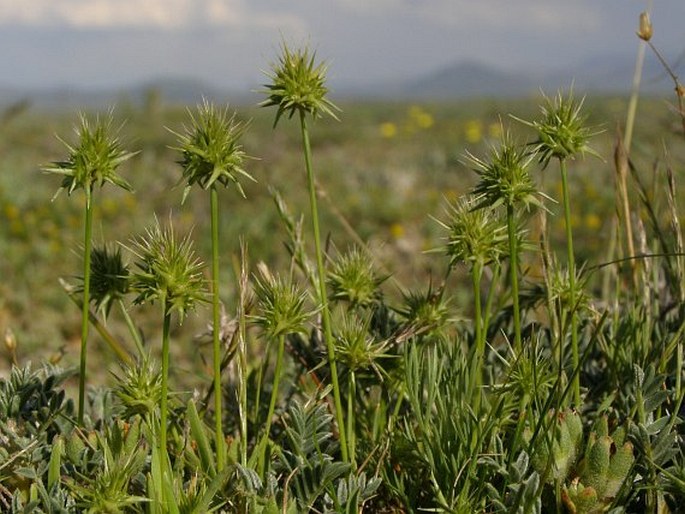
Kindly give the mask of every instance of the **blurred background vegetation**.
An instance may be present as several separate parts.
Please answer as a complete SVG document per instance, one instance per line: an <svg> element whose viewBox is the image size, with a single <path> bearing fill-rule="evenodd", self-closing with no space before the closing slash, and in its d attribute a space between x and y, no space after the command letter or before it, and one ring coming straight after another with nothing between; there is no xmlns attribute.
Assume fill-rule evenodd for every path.
<svg viewBox="0 0 685 514"><path fill-rule="evenodd" d="M329 237L329 250L343 249L360 240L373 250L380 268L398 279L384 285L390 298L401 295L401 287L424 287L429 277L439 283L447 260L429 250L441 247L441 228L430 216L441 218L445 198L454 199L469 191L476 177L464 162L465 151L481 156L509 128L521 142L533 138L527 127L502 113L528 119L537 117L540 96L517 100L490 99L427 103L387 102L341 102L341 121L318 120L312 132L314 160L320 183L322 229ZM70 143L78 112L72 109L40 108L21 101L0 112L0 335L16 338L19 362L59 359L62 365L74 366L78 359L80 313L58 283L58 276L76 284L81 264L81 195L67 200L65 193L50 201L59 187L59 178L41 173L40 166L62 157L64 151L57 134ZM187 118L187 107L165 103L152 91L143 103L120 102L114 110L124 148L139 152L120 172L134 186L135 194L105 187L96 204L95 244L110 241L127 242L151 224L155 215L162 219L172 215L178 232L192 231L204 261L210 260L207 196L193 192L182 207L181 174L173 131L179 132ZM234 312L235 270L241 236L247 242L252 265L261 260L279 270L290 264L283 244L287 237L269 188L280 190L296 218L308 208L297 126L289 122L276 132L272 128L272 113L247 104L232 106L249 126L243 141L247 154L254 158L246 165L258 182L245 184L246 200L230 189L221 191L222 291L228 312ZM601 131L590 143L602 159L590 156L570 164L577 260L590 266L604 262L616 223L613 155L618 126L624 122L627 98L595 96L586 99L587 122ZM679 120L664 97L643 97L640 101L631 159L655 202L663 196L665 165L684 162L685 148L677 131ZM172 361L180 378L204 376L211 349L197 339L211 318L208 308L189 318L173 337L181 360ZM109 351L96 334L91 345L103 358L90 358L91 376L105 380ZM552 245L563 245L563 218L559 204L549 202ZM148 341L157 340L158 321L137 306L135 318ZM558 201L561 188L557 173L535 175L543 191ZM468 287L452 279L448 289L456 299L456 312L469 308ZM106 324L115 335L126 338L124 325L114 315ZM6 373L13 356L0 352L0 373ZM539 262L529 261L527 273L539 277ZM191 345L199 345L200 352L187 351Z"/></svg>

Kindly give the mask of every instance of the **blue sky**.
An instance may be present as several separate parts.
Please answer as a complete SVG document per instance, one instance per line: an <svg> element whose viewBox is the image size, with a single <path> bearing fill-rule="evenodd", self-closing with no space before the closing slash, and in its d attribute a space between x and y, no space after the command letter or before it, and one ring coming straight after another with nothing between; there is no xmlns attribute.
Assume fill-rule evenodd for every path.
<svg viewBox="0 0 685 514"><path fill-rule="evenodd" d="M329 64L332 84L357 85L415 77L463 60L475 60L507 70L520 69L535 71L573 67L587 60L634 55L638 44L635 32L639 13L648 7L648 0L0 0L0 85L27 87L56 86L115 87L167 76L194 76L218 87L247 88L263 81L261 70L267 69L282 39L294 44L309 42ZM672 61L685 55L685 0L653 0L652 18L655 29L654 41Z"/></svg>

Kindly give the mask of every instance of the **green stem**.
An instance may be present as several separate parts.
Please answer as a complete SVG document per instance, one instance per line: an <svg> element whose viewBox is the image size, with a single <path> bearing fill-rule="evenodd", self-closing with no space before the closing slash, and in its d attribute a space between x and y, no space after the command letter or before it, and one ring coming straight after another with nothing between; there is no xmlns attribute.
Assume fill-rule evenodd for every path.
<svg viewBox="0 0 685 514"><path fill-rule="evenodd" d="M168 408L168 383L169 361L169 341L171 314L167 309L166 302L162 300L162 308L164 313L162 343L162 367L161 398L160 411L161 415L160 426L160 439L159 443L163 465L163 472L168 471L167 464L169 461L167 449L167 430Z"/></svg>
<svg viewBox="0 0 685 514"><path fill-rule="evenodd" d="M218 194L215 186L211 186L210 191L211 231L212 247L212 293L213 315L213 356L214 390L215 430L215 441L217 456L217 468L219 473L223 470L225 463L225 444L222 425L222 404L221 375L221 356L220 333L221 322L220 311L219 280L219 228L218 205Z"/></svg>
<svg viewBox="0 0 685 514"><path fill-rule="evenodd" d="M311 162L311 151L305 115L305 111L300 111L300 122L310 201L319 281L319 294L322 311L322 320L324 337L326 345L333 389L336 420L338 427L342 457L343 462L349 462L348 450L345 432L345 426L338 377L337 366L326 289L325 271L321 246L317 201L314 177Z"/></svg>
<svg viewBox="0 0 685 514"><path fill-rule="evenodd" d="M356 467L356 440L355 413L354 409L356 396L356 384L355 373L350 370L348 377L348 390L347 392L348 396L347 409L348 407L347 416L347 427L349 451L350 460L353 467Z"/></svg>
<svg viewBox="0 0 685 514"><path fill-rule="evenodd" d="M140 357L144 359L145 352L142 340L138 329L135 325L126 308L122 299L120 297L118 300L118 304L123 316L129 331L133 339Z"/></svg>
<svg viewBox="0 0 685 514"><path fill-rule="evenodd" d="M518 272L518 247L517 243L514 210L514 206L510 204L507 207L508 240L510 253L510 275L512 295L514 333L514 349L517 357L522 349L519 299Z"/></svg>
<svg viewBox="0 0 685 514"><path fill-rule="evenodd" d="M84 419L85 391L87 348L87 344L89 324L90 282L91 269L92 209L92 201L91 197L92 193L87 193L86 197L84 217L85 217L84 238L84 276L82 306L82 322L79 377L79 388L78 421L79 425L83 425Z"/></svg>
<svg viewBox="0 0 685 514"><path fill-rule="evenodd" d="M273 418L278 397L279 388L282 371L285 343L285 335L279 335L277 357L275 368L271 396L263 435L259 445L260 457L258 474L263 475L266 453L266 448L268 441Z"/></svg>
<svg viewBox="0 0 685 514"><path fill-rule="evenodd" d="M481 282L483 267L482 262L475 262L471 271L471 275L473 287L474 301L475 346L474 357L474 366L471 372L471 379L470 388L471 394L475 395L475 406L474 410L477 416L480 410L481 396L480 386L483 384L483 365L485 346L485 338L483 332L481 297Z"/></svg>
<svg viewBox="0 0 685 514"><path fill-rule="evenodd" d="M247 381L248 369L246 343L246 295L247 271L246 256L247 248L245 243L241 240L241 265L238 283L240 288L239 297L239 339L239 348L238 352L239 364L239 402L240 432L241 436L240 457L242 466L246 467L248 463L247 452L248 442Z"/></svg>
<svg viewBox="0 0 685 514"><path fill-rule="evenodd" d="M559 159L561 174L567 245L568 275L569 273L570 310L572 364L574 370L579 366L579 354L577 330L576 301L575 262L573 246L571 218L570 201L568 188L567 173L565 160ZM576 406L580 406L580 372L574 374L572 385L573 397L573 401Z"/></svg>

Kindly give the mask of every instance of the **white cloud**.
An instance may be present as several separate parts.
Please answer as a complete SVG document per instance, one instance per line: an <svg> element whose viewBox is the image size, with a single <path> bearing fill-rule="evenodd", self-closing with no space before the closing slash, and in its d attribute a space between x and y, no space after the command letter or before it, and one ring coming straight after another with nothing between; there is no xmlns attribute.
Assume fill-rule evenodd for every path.
<svg viewBox="0 0 685 514"><path fill-rule="evenodd" d="M245 0L22 0L0 0L0 24L18 26L45 26L87 28L146 28L173 29L198 26L233 27L283 27L298 30L302 25L302 21L291 15L272 13L264 14L251 12L246 6Z"/></svg>
<svg viewBox="0 0 685 514"><path fill-rule="evenodd" d="M597 29L600 25L599 15L594 5L587 1L568 2L568 0L335 0L342 9L359 14L374 15L400 14L424 18L438 25L465 28L476 26L491 28L503 28L529 30L555 31L576 29L580 30Z"/></svg>
<svg viewBox="0 0 685 514"><path fill-rule="evenodd" d="M433 4L440 7L432 12L436 19L454 23L474 23L488 27L497 27L522 30L528 30L533 29L547 32L576 30L580 31L600 28L600 14L590 2L569 2L565 0L494 0L484 1L462 0L455 1L441 0Z"/></svg>

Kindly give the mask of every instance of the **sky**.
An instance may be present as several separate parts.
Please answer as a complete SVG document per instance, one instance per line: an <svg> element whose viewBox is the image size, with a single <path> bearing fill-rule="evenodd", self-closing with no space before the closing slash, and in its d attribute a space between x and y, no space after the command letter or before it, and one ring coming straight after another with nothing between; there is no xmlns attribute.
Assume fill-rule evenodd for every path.
<svg viewBox="0 0 685 514"><path fill-rule="evenodd" d="M620 56L634 56L639 42L635 36L639 13L648 7L649 0L0 0L0 86L31 88L54 87L106 88L120 87L168 77L193 77L220 88L250 88L265 81L263 73L275 59L281 40L295 46L309 44L329 65L329 79L333 85L360 86L419 77L467 59L503 69L539 71L576 67L583 62ZM653 42L673 61L685 55L685 0L652 0Z"/></svg>

